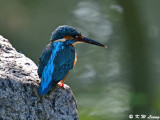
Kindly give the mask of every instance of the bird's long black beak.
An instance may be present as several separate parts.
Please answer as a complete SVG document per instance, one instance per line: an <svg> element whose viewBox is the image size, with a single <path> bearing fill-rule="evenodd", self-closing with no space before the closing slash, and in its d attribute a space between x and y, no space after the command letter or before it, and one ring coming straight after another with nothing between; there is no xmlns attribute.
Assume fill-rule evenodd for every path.
<svg viewBox="0 0 160 120"><path fill-rule="evenodd" d="M98 42L86 37L82 36L78 38L77 41L82 42L83 42L95 45L107 48L107 46Z"/></svg>

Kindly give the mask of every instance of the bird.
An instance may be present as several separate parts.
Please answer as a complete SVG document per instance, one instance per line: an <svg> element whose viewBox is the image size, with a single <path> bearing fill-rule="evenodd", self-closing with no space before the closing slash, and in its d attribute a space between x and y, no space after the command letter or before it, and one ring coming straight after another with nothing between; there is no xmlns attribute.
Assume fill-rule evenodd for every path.
<svg viewBox="0 0 160 120"><path fill-rule="evenodd" d="M50 38L50 42L44 49L39 59L38 70L37 69L38 75L41 80L38 90L38 91L40 95L46 95L53 85L54 88L58 85L62 87L64 86L64 83L68 75L70 70L72 70L75 65L77 61L77 55L75 51L75 45L78 43L87 43L103 47L107 48L107 46L91 39L84 36L76 29L70 26L66 25L64 25L57 27L52 33L52 34Z"/></svg>

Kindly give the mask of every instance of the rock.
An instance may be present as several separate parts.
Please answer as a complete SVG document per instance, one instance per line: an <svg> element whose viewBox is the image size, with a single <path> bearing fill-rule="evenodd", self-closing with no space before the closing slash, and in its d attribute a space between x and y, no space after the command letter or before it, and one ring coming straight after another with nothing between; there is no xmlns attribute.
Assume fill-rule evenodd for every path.
<svg viewBox="0 0 160 120"><path fill-rule="evenodd" d="M58 87L56 88L46 95L42 96L39 95L37 91L40 80L37 74L37 67L33 61L28 58L23 54L16 51L9 42L9 41L1 36L0 37L0 120L17 120L15 119L22 120L78 120L78 114L76 101L74 96L70 88L66 85L62 88Z"/></svg>

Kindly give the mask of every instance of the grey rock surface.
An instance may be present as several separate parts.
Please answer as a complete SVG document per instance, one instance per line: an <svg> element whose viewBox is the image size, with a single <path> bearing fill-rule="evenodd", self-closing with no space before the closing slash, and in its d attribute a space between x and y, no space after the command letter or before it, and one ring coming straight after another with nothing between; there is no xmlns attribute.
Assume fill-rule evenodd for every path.
<svg viewBox="0 0 160 120"><path fill-rule="evenodd" d="M70 88L66 85L62 88L58 87L46 95L42 96L39 95L37 91L40 80L37 74L37 67L33 61L28 58L23 54L17 52L12 46L7 39L6 39L1 36L0 37L0 120L78 120L78 114L76 101L72 92Z"/></svg>

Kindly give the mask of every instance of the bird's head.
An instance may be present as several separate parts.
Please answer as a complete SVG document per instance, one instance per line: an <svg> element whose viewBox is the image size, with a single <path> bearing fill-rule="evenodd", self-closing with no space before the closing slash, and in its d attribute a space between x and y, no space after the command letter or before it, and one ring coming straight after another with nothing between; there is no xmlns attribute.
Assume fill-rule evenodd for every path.
<svg viewBox="0 0 160 120"><path fill-rule="evenodd" d="M80 43L84 42L82 43L87 43L96 45L107 48L107 46L100 43L89 38L82 36L80 32L74 28L70 26L66 25L62 25L64 26L59 26L56 30L52 32L51 39L49 39L53 42L65 42L67 41L71 43L69 44L75 45L76 43Z"/></svg>

